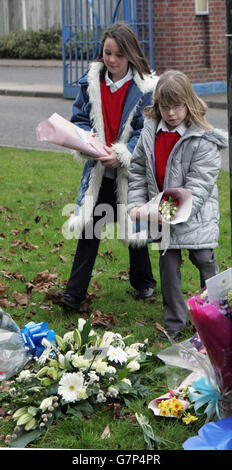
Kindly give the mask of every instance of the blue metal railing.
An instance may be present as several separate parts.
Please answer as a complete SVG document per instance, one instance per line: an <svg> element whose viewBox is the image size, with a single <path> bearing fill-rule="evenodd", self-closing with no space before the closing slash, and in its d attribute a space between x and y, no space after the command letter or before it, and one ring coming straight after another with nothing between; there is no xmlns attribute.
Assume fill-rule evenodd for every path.
<svg viewBox="0 0 232 470"><path fill-rule="evenodd" d="M84 74L88 67L89 62L95 58L98 52L101 38L101 33L106 27L116 21L121 20L131 24L135 31L142 45L143 50L149 61L151 69L154 69L153 43L152 22L152 0L62 0L62 25L63 47L62 51L63 57L63 79L64 97L73 99L76 95L79 78Z"/></svg>

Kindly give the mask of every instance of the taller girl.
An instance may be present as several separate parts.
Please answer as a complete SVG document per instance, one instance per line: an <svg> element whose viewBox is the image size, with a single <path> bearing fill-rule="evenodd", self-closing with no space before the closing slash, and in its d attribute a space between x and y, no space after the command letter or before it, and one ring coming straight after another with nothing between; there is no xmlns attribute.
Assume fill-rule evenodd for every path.
<svg viewBox="0 0 232 470"><path fill-rule="evenodd" d="M151 74L148 64L133 29L129 25L122 23L115 23L106 30L103 36L99 56L90 66L88 73L83 76L79 82L80 87L73 108L72 122L86 130L93 130L100 141L106 143L108 153L107 157L94 160L84 156L87 160L85 164L77 199L77 210L70 220L70 225L76 231L80 233L80 237L70 277L63 295L64 305L79 311L80 302L85 299L101 237L101 229L100 216L96 214L96 209L99 204L109 204L114 210L114 221L116 220L117 204L120 203L120 208L126 208L120 211L124 225L127 216L126 212L128 183L127 175L133 151L143 126L143 108L152 103L152 94L157 82L157 77ZM137 298L147 298L153 294L155 283L153 278L147 246L143 244L137 248L129 247L130 269L130 283L135 288ZM93 222L93 230L88 233L88 226Z"/></svg>

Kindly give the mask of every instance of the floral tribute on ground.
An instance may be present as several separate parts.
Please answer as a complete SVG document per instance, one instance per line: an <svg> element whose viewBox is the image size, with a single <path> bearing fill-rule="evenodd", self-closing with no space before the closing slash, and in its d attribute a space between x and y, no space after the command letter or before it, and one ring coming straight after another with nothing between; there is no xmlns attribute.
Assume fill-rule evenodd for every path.
<svg viewBox="0 0 232 470"><path fill-rule="evenodd" d="M7 381L7 390L1 394L1 404L6 400L15 424L15 430L9 442L10 447L25 446L29 442L35 439L56 420L65 416L76 414L80 416L90 415L98 407L105 403L144 397L151 392L142 382L141 367L150 363L153 359L151 353L147 352L147 342L130 344L131 340L130 336L123 338L120 334L107 331L102 335L92 329L90 320L80 318L76 329L61 336L56 335L55 343L44 338L42 344L44 349L40 356L36 357L16 376Z"/></svg>

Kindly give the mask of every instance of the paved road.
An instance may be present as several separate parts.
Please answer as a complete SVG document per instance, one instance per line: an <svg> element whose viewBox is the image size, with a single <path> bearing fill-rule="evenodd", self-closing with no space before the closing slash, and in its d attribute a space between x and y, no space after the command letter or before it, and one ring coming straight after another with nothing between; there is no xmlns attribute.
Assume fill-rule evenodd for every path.
<svg viewBox="0 0 232 470"><path fill-rule="evenodd" d="M61 98L34 97L12 96L6 96L0 95L0 146L20 147L54 151L57 150L61 152L62 148L45 142L37 142L35 130L39 122L47 118L56 111L65 118L69 120L72 112L72 106L73 100L69 100ZM227 109L219 109L209 108L207 118L215 127L227 130ZM222 168L228 170L229 166L228 148L222 152Z"/></svg>
<svg viewBox="0 0 232 470"><path fill-rule="evenodd" d="M62 148L45 142L38 142L36 136L35 130L39 122L46 119L55 112L57 112L65 118L70 119L72 108L72 100L67 100L59 98L39 98L12 96L0 96L0 145L3 146L17 147L38 149L45 150L62 150Z"/></svg>

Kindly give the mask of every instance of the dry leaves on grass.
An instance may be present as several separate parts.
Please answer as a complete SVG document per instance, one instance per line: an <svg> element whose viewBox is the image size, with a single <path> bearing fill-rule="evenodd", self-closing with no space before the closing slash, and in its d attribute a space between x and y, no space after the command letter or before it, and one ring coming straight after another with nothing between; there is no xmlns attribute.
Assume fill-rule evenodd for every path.
<svg viewBox="0 0 232 470"><path fill-rule="evenodd" d="M113 325L117 325L118 323L117 319L116 318L116 314L115 312L111 312L105 313L100 310L95 310L97 311L93 312L93 316L92 325L94 326L105 327L109 327Z"/></svg>

